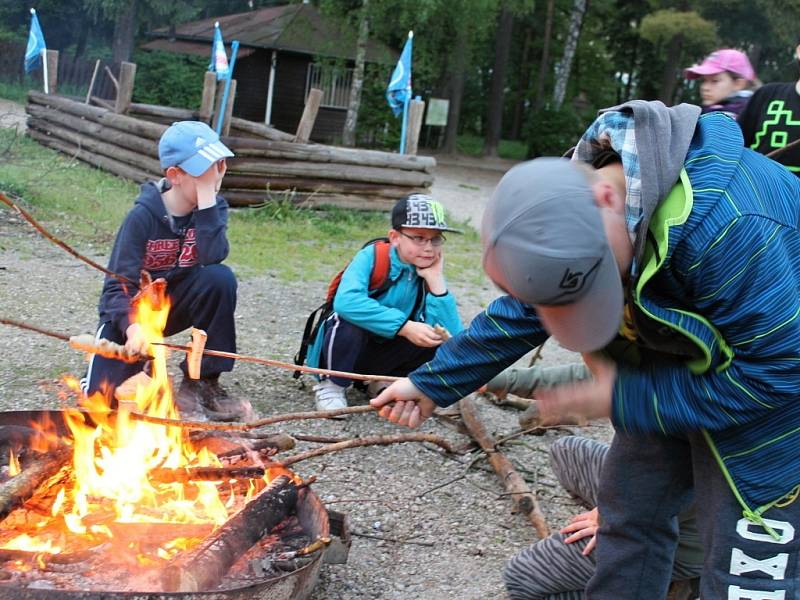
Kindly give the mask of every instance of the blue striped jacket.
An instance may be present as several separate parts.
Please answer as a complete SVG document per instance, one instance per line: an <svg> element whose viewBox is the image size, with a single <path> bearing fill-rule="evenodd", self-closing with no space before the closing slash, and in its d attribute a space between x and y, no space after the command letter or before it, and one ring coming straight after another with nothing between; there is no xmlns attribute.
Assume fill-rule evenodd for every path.
<svg viewBox="0 0 800 600"><path fill-rule="evenodd" d="M650 222L645 256L626 293L637 331L641 334L633 348L620 339L606 349L620 366L613 396L612 420L616 427L627 432L675 433L703 431L745 515L759 523L762 512L800 486L800 231L800 180L777 163L744 147L737 123L720 113L711 113L700 117L678 184L659 205ZM439 405L447 405L468 394L547 338L533 309L508 296L497 299L461 334L439 349L434 359L410 375L413 383Z"/></svg>

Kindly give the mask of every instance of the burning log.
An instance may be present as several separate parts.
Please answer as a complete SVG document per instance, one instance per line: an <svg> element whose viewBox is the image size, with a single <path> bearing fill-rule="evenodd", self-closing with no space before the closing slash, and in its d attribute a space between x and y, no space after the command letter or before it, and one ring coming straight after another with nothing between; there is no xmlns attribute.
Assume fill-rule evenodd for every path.
<svg viewBox="0 0 800 600"><path fill-rule="evenodd" d="M288 476L283 475L276 478L259 494L208 538L196 549L185 555L180 555L167 566L162 575L162 584L165 591L176 592L194 592L212 589L218 585L228 570L240 556L286 517L295 507L297 500L297 486Z"/></svg>
<svg viewBox="0 0 800 600"><path fill-rule="evenodd" d="M46 453L17 475L4 484L0 485L0 520L4 519L16 508L29 499L44 482L57 473L72 457L72 448L60 445L56 450Z"/></svg>
<svg viewBox="0 0 800 600"><path fill-rule="evenodd" d="M161 483L184 483L192 481L227 481L233 479L259 479L265 475L265 468L256 466L247 467L190 467L174 469L166 468L160 468L154 469L149 472L150 479Z"/></svg>
<svg viewBox="0 0 800 600"><path fill-rule="evenodd" d="M465 397L460 402L461 413L464 422L471 435L485 453L489 462L496 472L512 498L513 504L516 510L523 513L531 522L542 540L550 534L549 528L540 509L536 498L525 481L518 473L509 460L498 450L495 441L488 433L478 417L474 401L471 397Z"/></svg>

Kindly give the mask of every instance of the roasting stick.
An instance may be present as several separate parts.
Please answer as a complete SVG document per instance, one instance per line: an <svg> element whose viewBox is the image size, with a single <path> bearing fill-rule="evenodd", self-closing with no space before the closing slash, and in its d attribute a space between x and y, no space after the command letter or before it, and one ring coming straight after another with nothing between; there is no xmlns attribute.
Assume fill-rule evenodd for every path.
<svg viewBox="0 0 800 600"><path fill-rule="evenodd" d="M287 414L270 417L249 423L236 423L226 424L177 420L151 416L138 413L130 413L131 417L145 422L194 429L230 431L246 431L285 421L329 418L337 416L375 412L376 408L369 406L356 406L326 411L313 411ZM0 324L12 326L37 333L69 343L71 347L84 351L97 353L107 357L123 359L124 347L110 342L97 346L92 335L86 334L72 337L56 332L10 319L0 317ZM298 366L291 363L205 349L202 354L226 357L293 370L311 373L344 377L350 379L396 381L399 377L368 375ZM192 347L164 343L165 347L189 353ZM147 360L152 357L140 356L135 360Z"/></svg>
<svg viewBox="0 0 800 600"><path fill-rule="evenodd" d="M95 353L105 357L130 362L152 360L152 356L144 355L134 355L126 351L123 345L113 343L106 340L96 340L91 334L83 334L76 336L70 336L10 319L0 317L0 324L7 325L34 332L66 342L75 349L90 353ZM399 377L394 376L362 374L302 366L287 362L215 350L203 349L202 355L228 358L305 373L339 377L367 381L397 381ZM184 345L158 342L153 344L189 354L193 352L191 345Z"/></svg>

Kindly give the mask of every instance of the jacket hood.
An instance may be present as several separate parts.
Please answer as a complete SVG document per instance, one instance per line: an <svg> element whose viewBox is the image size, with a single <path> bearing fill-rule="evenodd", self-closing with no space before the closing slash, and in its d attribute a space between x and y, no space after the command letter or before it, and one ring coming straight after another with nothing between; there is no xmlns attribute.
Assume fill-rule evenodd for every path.
<svg viewBox="0 0 800 600"><path fill-rule="evenodd" d="M640 169L642 218L637 234L634 246L636 263L640 264L644 251L647 229L652 215L660 201L664 199L678 180L701 112L699 106L684 103L670 108L657 101L633 100L617 106L605 109L599 112L618 111L633 112L636 145Z"/></svg>

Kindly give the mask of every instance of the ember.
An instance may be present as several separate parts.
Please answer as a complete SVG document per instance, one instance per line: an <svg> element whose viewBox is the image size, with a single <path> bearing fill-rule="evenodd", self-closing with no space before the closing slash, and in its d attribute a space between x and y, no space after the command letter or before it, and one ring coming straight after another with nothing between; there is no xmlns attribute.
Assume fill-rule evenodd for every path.
<svg viewBox="0 0 800 600"><path fill-rule="evenodd" d="M153 345L152 378L135 389L135 400L112 411L108 399L100 393L82 401L79 409L66 409L63 414L66 427L38 424L19 454L9 455L9 479L0 489L0 530L0 589L8 585L47 589L113 591L190 591L223 589L242 584L243 575L251 578L248 583L284 572L277 568L263 568L280 555L296 552L314 541L293 515L299 495L307 501L311 491L298 488L299 479L287 469L252 464L254 453L242 455L234 466L209 450L210 444L195 445L182 429L130 418L131 411L154 417L177 419L163 346ZM156 282L136 301L136 321L146 330L150 344L160 343L170 305L162 282ZM291 533L286 539L267 535L277 525ZM326 524L316 533L327 536ZM258 563L257 572L245 565ZM224 581L232 566L232 580Z"/></svg>

